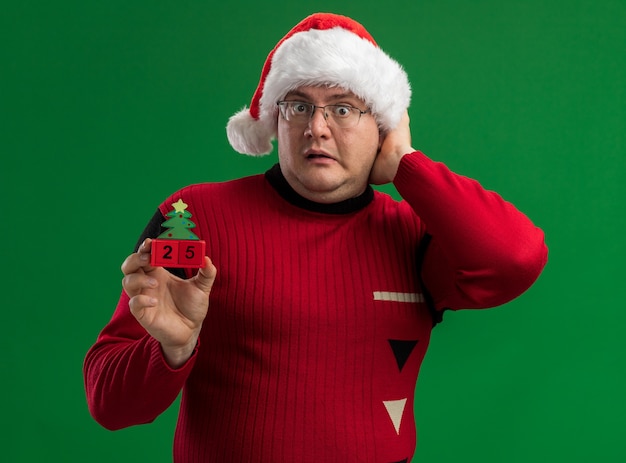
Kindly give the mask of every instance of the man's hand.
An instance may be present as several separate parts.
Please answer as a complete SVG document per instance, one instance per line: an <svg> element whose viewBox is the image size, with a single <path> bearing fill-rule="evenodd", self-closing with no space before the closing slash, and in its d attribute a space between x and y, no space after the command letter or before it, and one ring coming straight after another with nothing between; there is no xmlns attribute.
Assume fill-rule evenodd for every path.
<svg viewBox="0 0 626 463"><path fill-rule="evenodd" d="M370 183L375 184L384 184L393 182L397 172L400 161L404 155L415 151L411 146L411 137L408 112L405 112L398 126L394 129L387 133L382 143L370 174Z"/></svg>
<svg viewBox="0 0 626 463"><path fill-rule="evenodd" d="M191 279L184 280L173 275L163 268L150 266L151 239L146 239L137 252L128 256L122 265L124 276L122 283L124 289L130 298L129 304L131 312L148 333L160 342L165 358L169 365L174 368L182 366L191 355L196 345L203 321L207 313L209 302L209 296L217 271L209 258L205 257L204 267Z"/></svg>

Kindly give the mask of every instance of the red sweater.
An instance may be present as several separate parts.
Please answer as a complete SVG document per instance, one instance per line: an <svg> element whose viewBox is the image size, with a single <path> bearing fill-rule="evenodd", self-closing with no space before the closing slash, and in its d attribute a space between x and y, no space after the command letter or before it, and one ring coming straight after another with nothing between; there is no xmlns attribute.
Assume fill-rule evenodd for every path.
<svg viewBox="0 0 626 463"><path fill-rule="evenodd" d="M223 183L194 185L179 191L159 208L164 215L179 197L187 204L197 226L193 231L207 242L207 252L219 270L210 298L210 306L194 356L181 369L173 370L165 363L158 343L146 333L129 312L127 295L122 294L114 315L87 354L83 368L90 412L105 428L116 429L152 421L183 392L174 442L174 462L409 462L415 449L414 388L433 325L433 310L489 307L503 304L524 292L539 275L548 257L542 234L524 215L493 192L416 152L404 157L394 183L404 202L370 189L357 199L326 207L297 197L277 171ZM422 260L415 256L426 234L433 236Z"/></svg>

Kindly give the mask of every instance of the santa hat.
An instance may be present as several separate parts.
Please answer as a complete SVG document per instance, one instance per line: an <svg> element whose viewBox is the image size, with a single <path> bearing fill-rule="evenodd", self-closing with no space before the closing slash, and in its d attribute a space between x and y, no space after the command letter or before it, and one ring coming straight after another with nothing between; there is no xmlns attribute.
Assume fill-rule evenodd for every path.
<svg viewBox="0 0 626 463"><path fill-rule="evenodd" d="M317 13L306 18L289 31L270 52L264 64L259 84L254 94L249 108L245 107L230 118L227 127L227 136L232 147L241 154L262 155L272 152L272 141L277 135L277 102L291 91L302 86L317 86L324 85L337 86L350 91L363 100L376 119L380 128L385 131L395 128L410 103L411 91L406 73L399 64L380 49L372 37L362 25L348 17L325 13Z"/></svg>

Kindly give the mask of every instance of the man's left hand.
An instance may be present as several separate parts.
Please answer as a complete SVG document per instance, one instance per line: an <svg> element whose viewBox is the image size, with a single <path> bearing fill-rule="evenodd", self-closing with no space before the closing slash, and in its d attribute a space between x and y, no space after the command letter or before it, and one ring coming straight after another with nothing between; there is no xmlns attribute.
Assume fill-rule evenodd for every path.
<svg viewBox="0 0 626 463"><path fill-rule="evenodd" d="M404 155L416 151L411 147L410 118L406 111L397 127L386 134L382 142L376 159L370 174L369 183L379 185L393 182L395 177L401 160Z"/></svg>

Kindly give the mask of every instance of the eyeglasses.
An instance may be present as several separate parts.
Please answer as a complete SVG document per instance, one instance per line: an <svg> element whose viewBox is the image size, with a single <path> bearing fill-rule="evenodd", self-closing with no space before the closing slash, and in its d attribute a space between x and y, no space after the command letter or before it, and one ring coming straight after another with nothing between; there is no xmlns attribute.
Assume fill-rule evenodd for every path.
<svg viewBox="0 0 626 463"><path fill-rule="evenodd" d="M369 110L362 110L347 104L336 104L323 106L319 106L309 103L298 101L278 101L277 104L284 119L291 124L297 126L306 126L313 116L314 112L318 109L323 109L322 113L326 122L330 121L339 128L351 128L357 125L362 115L369 112Z"/></svg>

